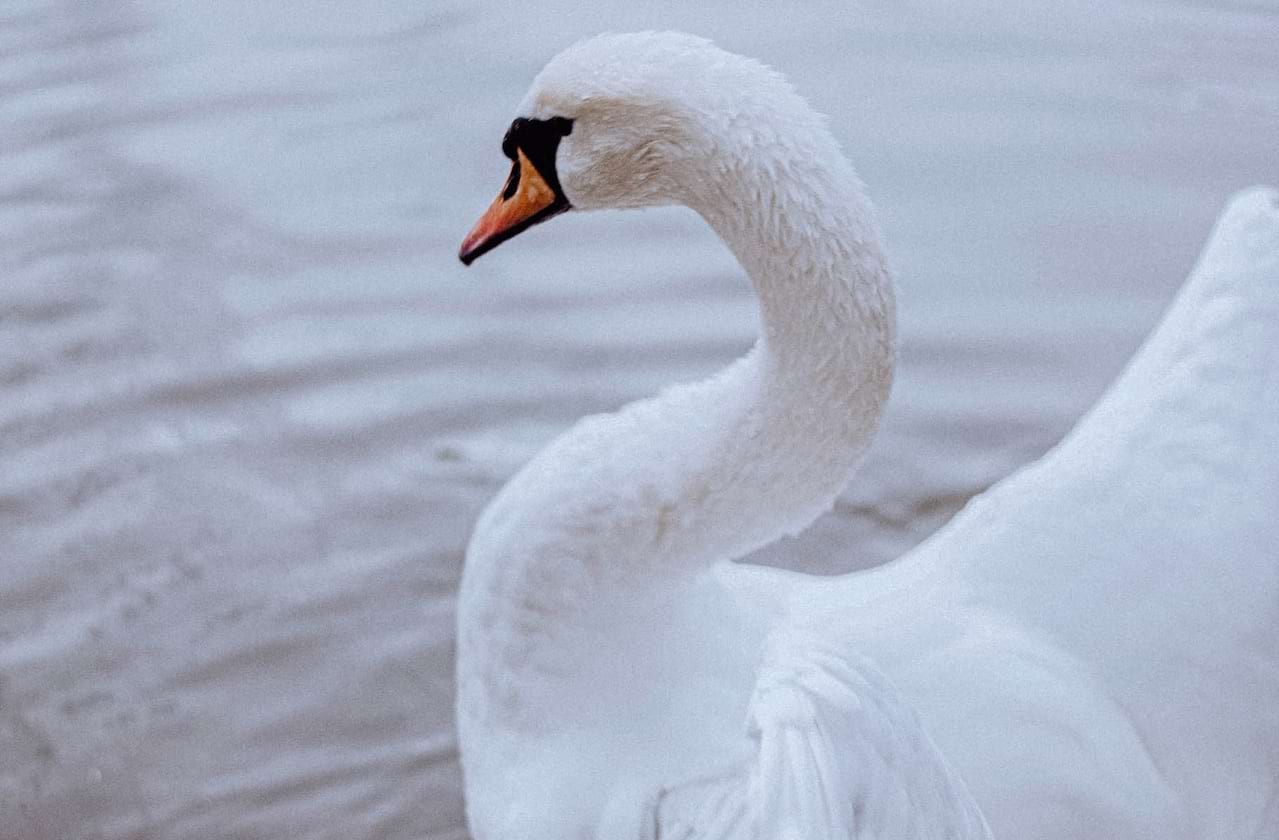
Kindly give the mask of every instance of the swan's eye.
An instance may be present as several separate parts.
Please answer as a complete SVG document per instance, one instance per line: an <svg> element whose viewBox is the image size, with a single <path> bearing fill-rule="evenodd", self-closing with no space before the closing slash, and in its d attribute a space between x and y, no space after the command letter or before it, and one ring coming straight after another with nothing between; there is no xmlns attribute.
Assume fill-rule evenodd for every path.
<svg viewBox="0 0 1279 840"><path fill-rule="evenodd" d="M523 149L530 158L536 160L540 153L550 151L552 160L561 138L572 133L573 121L562 117L554 117L545 120L537 119L518 118L514 120L503 138L502 147L503 154L510 160L516 161L516 148Z"/></svg>

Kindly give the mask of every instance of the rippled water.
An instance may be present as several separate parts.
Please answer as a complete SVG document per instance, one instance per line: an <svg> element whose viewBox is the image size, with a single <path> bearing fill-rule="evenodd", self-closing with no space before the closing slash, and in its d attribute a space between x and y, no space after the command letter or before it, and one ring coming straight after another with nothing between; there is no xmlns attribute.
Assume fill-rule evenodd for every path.
<svg viewBox="0 0 1279 840"><path fill-rule="evenodd" d="M1279 178L1279 7L1273 3L813 3L801 11L729 2L461 4L447 2L7 1L0 7L0 838L446 838L465 834L451 717L452 603L467 533L481 506L534 448L575 418L712 370L750 346L754 306L728 254L690 212L573 215L531 232L465 271L453 257L459 238L505 177L498 141L534 71L561 46L600 29L684 28L775 64L827 113L879 205L900 276L902 368L887 423L865 469L830 516L760 559L828 572L890 559L942 523L966 498L1051 445L1118 371L1185 275L1216 211L1234 188Z"/></svg>

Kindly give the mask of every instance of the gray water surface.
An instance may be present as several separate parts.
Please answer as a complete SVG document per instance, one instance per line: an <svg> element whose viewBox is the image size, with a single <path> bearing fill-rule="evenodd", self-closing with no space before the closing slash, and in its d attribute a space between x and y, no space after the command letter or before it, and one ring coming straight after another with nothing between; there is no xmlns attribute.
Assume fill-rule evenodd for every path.
<svg viewBox="0 0 1279 840"><path fill-rule="evenodd" d="M454 599L467 534L482 505L537 446L575 419L716 369L750 346L756 317L747 286L725 250L689 211L571 215L532 231L466 270L454 259L458 241L506 177L498 143L532 74L563 45L603 29L680 28L775 64L826 114L877 201L900 279L902 366L887 421L866 465L830 516L756 559L830 573L892 559L945 521L967 498L1052 445L1119 371L1186 275L1217 211L1235 188L1279 178L1279 8L1274 2L811 3L799 9L733 2L582 3L233 1L7 0L0 7L0 838L462 838L465 826L451 715Z"/></svg>

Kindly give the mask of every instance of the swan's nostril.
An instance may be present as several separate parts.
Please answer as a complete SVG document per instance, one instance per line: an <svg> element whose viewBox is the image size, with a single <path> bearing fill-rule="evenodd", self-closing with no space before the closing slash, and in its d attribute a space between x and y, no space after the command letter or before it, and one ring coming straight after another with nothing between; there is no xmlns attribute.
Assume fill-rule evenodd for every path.
<svg viewBox="0 0 1279 840"><path fill-rule="evenodd" d="M502 192L503 199L509 201L516 193L519 185L521 172L520 162L517 157L512 167L507 183Z"/></svg>

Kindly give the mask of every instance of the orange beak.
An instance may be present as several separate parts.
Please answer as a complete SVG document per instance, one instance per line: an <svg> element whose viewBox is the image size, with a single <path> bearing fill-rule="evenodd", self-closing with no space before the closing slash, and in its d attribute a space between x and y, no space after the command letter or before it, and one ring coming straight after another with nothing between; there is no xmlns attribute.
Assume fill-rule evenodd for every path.
<svg viewBox="0 0 1279 840"><path fill-rule="evenodd" d="M485 212L464 240L459 251L459 259L468 266L478 257L528 228L569 208L569 202L551 187L521 149L516 148L516 157L506 186Z"/></svg>

